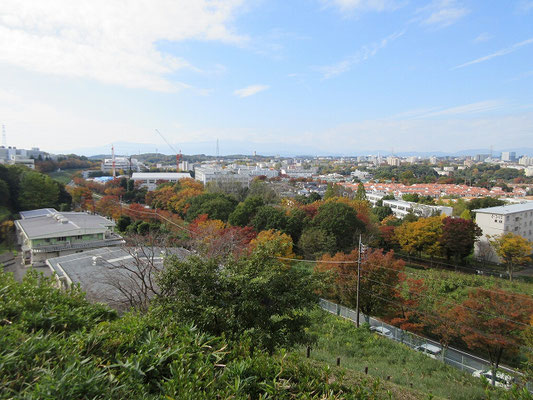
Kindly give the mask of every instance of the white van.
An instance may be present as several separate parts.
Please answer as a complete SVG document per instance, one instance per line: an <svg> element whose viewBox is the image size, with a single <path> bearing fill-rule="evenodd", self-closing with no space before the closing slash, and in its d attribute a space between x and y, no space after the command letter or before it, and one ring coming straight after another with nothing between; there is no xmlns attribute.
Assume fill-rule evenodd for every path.
<svg viewBox="0 0 533 400"><path fill-rule="evenodd" d="M415 350L422 352L430 357L435 359L442 354L442 348L438 346L431 344L422 344L422 345L415 347Z"/></svg>

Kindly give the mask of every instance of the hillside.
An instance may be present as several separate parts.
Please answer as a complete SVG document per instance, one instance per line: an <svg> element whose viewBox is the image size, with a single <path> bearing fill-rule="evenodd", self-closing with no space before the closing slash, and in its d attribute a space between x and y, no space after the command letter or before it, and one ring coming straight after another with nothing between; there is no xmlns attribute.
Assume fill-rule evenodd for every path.
<svg viewBox="0 0 533 400"><path fill-rule="evenodd" d="M273 356L257 351L251 353L250 344L247 340L228 342L221 338L204 334L192 326L181 324L169 315L162 319L150 313L143 315L131 313L119 317L115 312L101 305L89 304L78 290L62 292L53 287L53 280L40 277L31 271L22 283L18 283L8 274L0 273L0 398L8 399L101 399L105 398L186 399L266 398L281 399L387 399L392 398L407 399L426 398L420 394L372 379L364 379L352 373L344 374L343 370L332 369L321 363L310 363L296 354L281 352Z"/></svg>

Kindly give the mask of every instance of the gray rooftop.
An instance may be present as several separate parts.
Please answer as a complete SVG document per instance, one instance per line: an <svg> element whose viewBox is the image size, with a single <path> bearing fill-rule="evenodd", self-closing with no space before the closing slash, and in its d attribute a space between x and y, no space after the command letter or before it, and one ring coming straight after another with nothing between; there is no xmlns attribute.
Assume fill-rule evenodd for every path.
<svg viewBox="0 0 533 400"><path fill-rule="evenodd" d="M145 247L144 248L125 247L105 247L74 254L53 258L47 260L47 265L59 278L68 279L74 284L79 283L89 301L107 303L112 307L123 311L129 307L128 297L118 288L133 288L138 287L137 283L142 279L132 272L149 259L153 260L153 274L163 269L163 256L170 254L175 255L182 259L187 258L191 252L182 248L173 248L169 249Z"/></svg>
<svg viewBox="0 0 533 400"><path fill-rule="evenodd" d="M55 209L51 208L44 208L42 209L38 209L26 211L23 211L19 212L20 215L22 219L27 219L36 217L40 217L56 213L58 212Z"/></svg>
<svg viewBox="0 0 533 400"><path fill-rule="evenodd" d="M23 230L26 236L30 239L37 239L70 236L89 234L103 233L115 225L113 221L98 215L93 215L83 212L58 212L54 210L54 212L15 221L17 227ZM36 212L42 210L32 210Z"/></svg>
<svg viewBox="0 0 533 400"><path fill-rule="evenodd" d="M533 202L525 202L527 203L515 204L511 204L500 206L472 210L473 212L480 213L500 214L504 215L527 211L533 211Z"/></svg>
<svg viewBox="0 0 533 400"><path fill-rule="evenodd" d="M163 173L159 172L151 172L145 173L135 172L131 175L133 180L138 179L148 179L163 180L178 179L191 178L190 173L186 172L176 172L172 173L164 172Z"/></svg>

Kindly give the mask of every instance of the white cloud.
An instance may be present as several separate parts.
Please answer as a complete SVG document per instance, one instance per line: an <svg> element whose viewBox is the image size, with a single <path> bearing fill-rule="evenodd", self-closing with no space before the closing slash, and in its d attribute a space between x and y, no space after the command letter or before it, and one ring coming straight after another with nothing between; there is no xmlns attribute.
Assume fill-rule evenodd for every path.
<svg viewBox="0 0 533 400"><path fill-rule="evenodd" d="M529 12L529 11L533 10L533 1L529 0L523 0L519 2L518 6L519 10L525 13Z"/></svg>
<svg viewBox="0 0 533 400"><path fill-rule="evenodd" d="M486 32L480 34L472 41L475 43L480 43L485 42L493 38L493 36Z"/></svg>
<svg viewBox="0 0 533 400"><path fill-rule="evenodd" d="M163 52L156 46L162 41L202 40L238 43L247 39L232 32L231 23L243 0L193 0L176 2L171 0L111 0L46 0L2 0L0 7L0 62L17 66L35 72L65 76L87 78L110 84L161 91L172 91L189 85L172 81L166 76L182 69L199 70L183 59Z"/></svg>
<svg viewBox="0 0 533 400"><path fill-rule="evenodd" d="M233 94L239 97L243 98L251 96L263 91L270 89L268 85L257 84L255 85L251 85L244 88L240 89L234 91Z"/></svg>
<svg viewBox="0 0 533 400"><path fill-rule="evenodd" d="M491 59L509 54L517 50L522 47L533 43L533 37L518 43L513 44L513 45L490 54L457 66L453 67L452 70L461 68L475 64L490 60Z"/></svg>
<svg viewBox="0 0 533 400"><path fill-rule="evenodd" d="M350 70L355 65L367 60L376 55L378 51L386 47L391 42L402 36L406 31L401 31L388 36L381 40L362 47L353 55L337 63L331 65L316 67L316 70L323 74L323 78L326 79L332 78Z"/></svg>
<svg viewBox="0 0 533 400"><path fill-rule="evenodd" d="M439 27L446 27L453 24L468 14L470 11L461 5L455 0L434 0L428 5L417 10L422 25L427 25Z"/></svg>
<svg viewBox="0 0 533 400"><path fill-rule="evenodd" d="M2 124L6 125L8 145L24 148L39 147L45 151L61 151L74 148L87 147L119 140L126 140L134 142L143 142L150 141L150 134L154 135L153 128L149 130L137 123L116 120L110 121L104 117L89 113L83 115L41 100L36 100L30 95L22 95L14 91L0 90L0 115L2 115Z"/></svg>
<svg viewBox="0 0 533 400"><path fill-rule="evenodd" d="M396 9L401 7L406 1L390 0L323 0L322 2L327 5L337 7L340 11L344 12L348 11L348 12L356 10L361 11L375 11L379 12L388 11L392 11Z"/></svg>
<svg viewBox="0 0 533 400"><path fill-rule="evenodd" d="M468 104L446 108L438 107L408 111L396 115L392 118L414 118L418 119L423 118L431 118L445 116L447 117L452 116L466 115L491 112L501 109L506 106L505 102L498 100L487 100Z"/></svg>

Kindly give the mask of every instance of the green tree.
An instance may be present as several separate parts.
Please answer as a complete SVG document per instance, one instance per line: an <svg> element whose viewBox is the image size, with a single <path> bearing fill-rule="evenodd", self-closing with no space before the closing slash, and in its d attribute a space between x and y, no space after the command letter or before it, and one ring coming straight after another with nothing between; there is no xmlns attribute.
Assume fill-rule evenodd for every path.
<svg viewBox="0 0 533 400"><path fill-rule="evenodd" d="M265 230L273 229L283 231L285 230L287 223L287 217L284 210L277 207L271 206L261 206L257 211L251 222L251 224L256 230L258 232Z"/></svg>
<svg viewBox="0 0 533 400"><path fill-rule="evenodd" d="M318 212L313 221L314 225L331 235L335 238L336 244L336 251L350 251L354 246L357 234L365 232L365 224L359 219L355 210L347 204L339 202L330 202L322 205L318 208Z"/></svg>
<svg viewBox="0 0 533 400"><path fill-rule="evenodd" d="M243 202L239 203L235 209L230 215L228 221L231 225L235 226L239 226L243 227L248 225L257 211L257 209L264 205L264 201L262 197L258 196L248 196Z"/></svg>
<svg viewBox="0 0 533 400"><path fill-rule="evenodd" d="M362 182L359 182L355 195L354 199L357 200L363 201L367 200L366 193L364 186Z"/></svg>
<svg viewBox="0 0 533 400"><path fill-rule="evenodd" d="M503 262L506 265L509 278L512 282L515 267L524 264L530 260L530 256L533 250L531 242L521 236L509 232L499 236L491 237L489 239L490 243L498 256Z"/></svg>
<svg viewBox="0 0 533 400"><path fill-rule="evenodd" d="M128 227L132 222L131 218L129 216L123 215L118 218L116 225L117 229L121 232L125 232Z"/></svg>
<svg viewBox="0 0 533 400"><path fill-rule="evenodd" d="M60 191L57 183L48 176L32 171L24 174L20 183L20 192L18 200L21 209L27 210L50 207L57 207Z"/></svg>
<svg viewBox="0 0 533 400"><path fill-rule="evenodd" d="M255 179L250 185L247 196L250 197L261 197L265 204L278 204L280 200L279 197L269 184L261 180Z"/></svg>
<svg viewBox="0 0 533 400"><path fill-rule="evenodd" d="M228 220L229 216L234 210L238 202L232 197L228 195L219 193L205 193L194 197L190 201L190 205L187 211L185 219L190 222L202 214L207 214L212 219L216 219L224 221Z"/></svg>
<svg viewBox="0 0 533 400"><path fill-rule="evenodd" d="M159 280L161 294L157 299L157 304L164 310L171 313L180 321L193 323L202 331L235 339L245 336L250 337L253 345L272 353L279 347L291 347L302 344L308 343L310 339L305 329L310 323L309 315L303 312L316 306L318 299L314 291L315 283L311 274L300 269L289 268L284 264L263 254L261 248L248 257L226 262L222 268L214 259L204 259L194 256L184 260L176 258L170 259Z"/></svg>
<svg viewBox="0 0 533 400"><path fill-rule="evenodd" d="M469 201L467 205L467 208L471 211L475 209L489 208L490 207L501 206L505 204L505 201L501 200L491 197L485 197L481 198L476 198Z"/></svg>
<svg viewBox="0 0 533 400"><path fill-rule="evenodd" d="M10 198L9 185L5 181L0 179L0 206L8 207L10 204Z"/></svg>
<svg viewBox="0 0 533 400"><path fill-rule="evenodd" d="M287 222L285 230L292 238L294 243L298 242L304 229L310 224L310 220L304 210L297 208L291 210L287 219Z"/></svg>
<svg viewBox="0 0 533 400"><path fill-rule="evenodd" d="M326 253L332 254L336 252L337 244L334 236L323 230L317 227L310 227L304 230L297 244L298 253L302 255L307 259L315 259Z"/></svg>

